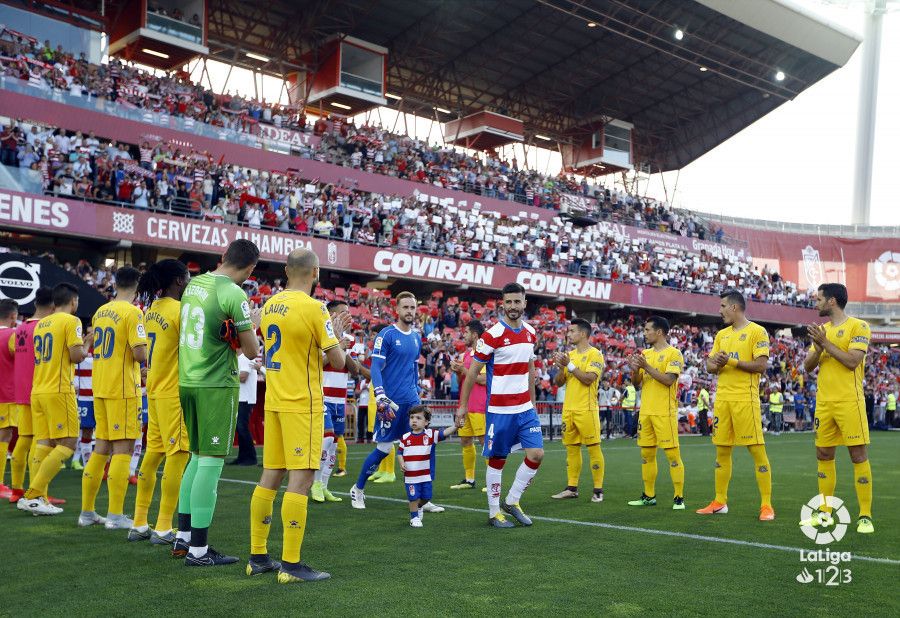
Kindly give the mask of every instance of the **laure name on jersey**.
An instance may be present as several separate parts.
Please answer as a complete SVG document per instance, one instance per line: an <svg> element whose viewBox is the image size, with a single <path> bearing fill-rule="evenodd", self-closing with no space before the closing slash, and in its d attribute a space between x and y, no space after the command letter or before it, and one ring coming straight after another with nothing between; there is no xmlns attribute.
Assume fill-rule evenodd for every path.
<svg viewBox="0 0 900 618"><path fill-rule="evenodd" d="M94 315L95 319L104 318L108 318L114 321L114 323L118 323L121 318L120 314L116 311L111 309L104 309L99 311Z"/></svg>
<svg viewBox="0 0 900 618"><path fill-rule="evenodd" d="M282 303L272 303L266 305L264 311L265 315L278 314L282 316L286 316L289 311L289 307Z"/></svg>
<svg viewBox="0 0 900 618"><path fill-rule="evenodd" d="M168 330L169 324L165 317L156 311L149 311L144 318L145 324L148 324L152 322L159 324L163 331Z"/></svg>

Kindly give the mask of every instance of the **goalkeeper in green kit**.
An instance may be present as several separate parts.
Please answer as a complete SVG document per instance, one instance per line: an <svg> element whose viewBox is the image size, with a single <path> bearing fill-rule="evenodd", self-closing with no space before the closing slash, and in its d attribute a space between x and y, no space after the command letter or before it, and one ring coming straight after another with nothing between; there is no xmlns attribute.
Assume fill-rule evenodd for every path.
<svg viewBox="0 0 900 618"><path fill-rule="evenodd" d="M208 531L215 509L218 484L225 458L231 450L237 414L239 385L237 351L252 359L258 355L257 329L260 321L260 309L251 311L246 295L239 286L250 276L259 259L259 248L249 240L239 238L229 245L218 269L193 278L185 290L181 302L179 351L178 356L180 398L192 456L185 470L180 489L178 509L178 531L172 551L174 557L184 557L186 566L213 566L236 563L238 558L221 554L208 545Z"/></svg>

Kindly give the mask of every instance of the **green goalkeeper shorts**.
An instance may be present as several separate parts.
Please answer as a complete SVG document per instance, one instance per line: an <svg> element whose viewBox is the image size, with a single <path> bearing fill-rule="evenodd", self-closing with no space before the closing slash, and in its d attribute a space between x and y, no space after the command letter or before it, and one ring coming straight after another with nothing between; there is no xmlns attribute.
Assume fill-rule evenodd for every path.
<svg viewBox="0 0 900 618"><path fill-rule="evenodd" d="M180 386L179 391L181 404L189 440L190 451L199 455L225 457L230 454L235 432L239 395L239 387L227 388L220 387L212 388Z"/></svg>

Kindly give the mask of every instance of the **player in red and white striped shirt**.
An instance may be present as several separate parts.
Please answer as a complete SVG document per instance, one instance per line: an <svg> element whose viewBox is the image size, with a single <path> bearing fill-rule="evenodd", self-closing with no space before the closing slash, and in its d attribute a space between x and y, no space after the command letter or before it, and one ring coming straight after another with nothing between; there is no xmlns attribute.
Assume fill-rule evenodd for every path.
<svg viewBox="0 0 900 618"><path fill-rule="evenodd" d="M82 470L89 460L93 450L94 441L93 436L96 425L94 414L94 401L92 387L93 345L91 345L90 352L81 362L76 365L75 374L75 383L77 402L80 420L81 437L76 446L76 450L72 460L73 469ZM92 341L92 332L90 324L84 327L84 337L86 341Z"/></svg>
<svg viewBox="0 0 900 618"><path fill-rule="evenodd" d="M502 289L504 318L485 331L476 345L475 354L461 389L459 407L456 414L456 423L459 428L465 421L468 410L469 398L477 377L483 366L487 366L487 379L488 407L485 421L487 426L483 456L489 459L486 477L489 512L489 525L499 528L515 527L501 514L501 509L525 526L533 524L518 505L521 496L534 477L544 455L541 427L535 408L534 358L535 330L522 319L526 303L524 288L517 283L509 283ZM516 473L515 480L502 504L500 500L503 467L510 452L524 448L525 458Z"/></svg>
<svg viewBox="0 0 900 618"><path fill-rule="evenodd" d="M409 423L412 430L404 434L399 440L398 457L404 473L404 481L409 501L410 525L417 528L423 527L423 506L432 499L434 449L437 443L444 440L458 430L455 425L442 430L428 429L431 418L431 412L426 405L416 405L409 409Z"/></svg>

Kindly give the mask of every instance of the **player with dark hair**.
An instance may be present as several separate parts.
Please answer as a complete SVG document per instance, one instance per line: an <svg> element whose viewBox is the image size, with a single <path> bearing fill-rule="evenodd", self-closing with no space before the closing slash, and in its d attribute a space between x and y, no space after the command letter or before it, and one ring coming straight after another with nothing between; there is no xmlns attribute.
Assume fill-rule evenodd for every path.
<svg viewBox="0 0 900 618"><path fill-rule="evenodd" d="M476 346L475 356L461 388L459 406L455 416L458 428L464 424L468 411L468 401L477 377L483 367L487 366L488 408L486 418L486 438L483 455L488 458L486 481L490 525L496 528L514 528L513 523L505 518L501 509L526 527L532 525L532 521L523 511L519 503L523 493L532 482L544 455L541 425L536 412L536 390L534 378L534 346L537 338L534 328L523 320L526 300L524 287L517 283L509 283L502 290L503 318L483 333ZM516 472L515 479L505 499L501 502L502 471L507 457L515 446L525 450L525 459Z"/></svg>
<svg viewBox="0 0 900 618"><path fill-rule="evenodd" d="M11 491L9 502L15 504L24 494L26 467L29 471L29 480L33 479L44 457L52 450L46 435L36 434L31 403L31 395L36 361L35 356L33 333L38 322L53 313L52 288L42 286L36 290L34 303L35 309L34 314L16 327L15 334L10 340L8 349L15 352L14 380L17 409L18 437L12 454L11 465ZM50 499L51 504L56 504Z"/></svg>
<svg viewBox="0 0 900 618"><path fill-rule="evenodd" d="M18 508L36 515L55 515L61 513L62 509L50 504L47 499L48 486L66 460L72 457L79 432L79 419L74 385L74 366L83 359L86 353L80 319L75 316L79 301L77 288L67 283L61 283L53 288L52 298L55 312L36 323L33 334L35 371L31 398L36 437L46 436L51 450L44 457L39 468L31 479L29 488L18 502Z"/></svg>
<svg viewBox="0 0 900 618"><path fill-rule="evenodd" d="M175 557L184 556L187 566L210 566L234 564L238 558L221 554L208 545L208 532L215 509L218 484L225 458L231 451L237 414L239 387L237 349L248 358L256 358L259 349L256 333L261 315L259 309L251 311L246 295L239 286L253 273L259 256L259 249L250 240L238 239L229 245L218 268L193 278L182 295L179 334L179 394L192 456L184 472L179 494L178 515L178 531L172 552Z"/></svg>
<svg viewBox="0 0 900 618"><path fill-rule="evenodd" d="M173 259L165 259L150 266L139 280L137 295L147 308L144 320L149 345L146 384L148 404L147 447L139 474L135 504L134 522L127 538L130 542L149 539L152 544L172 545L175 538L172 522L178 499L183 472L190 456L188 440L178 390L178 351L180 331L181 296L190 280L190 273L183 262ZM157 472L165 457L157 524L151 531L148 521L148 513L157 481Z"/></svg>
<svg viewBox="0 0 900 618"><path fill-rule="evenodd" d="M424 506L431 501L433 487L435 452L436 445L457 431L455 424L443 430L430 429L431 411L426 405L415 405L409 409L410 431L400 437L398 451L398 456L404 475L404 483L409 503L410 526L416 528L423 527Z"/></svg>
<svg viewBox="0 0 900 618"><path fill-rule="evenodd" d="M130 529L133 520L124 515L124 502L128 485L130 462L135 440L141 436L139 417L141 405L141 385L140 364L147 361L147 342L142 311L134 305L140 274L137 269L126 265L115 272L117 298L100 307L92 317L93 349L92 385L94 400L96 447L82 474L82 508L78 523L82 527L102 524L108 529ZM107 483L109 502L107 518L100 517L95 510L95 502L108 460L109 464Z"/></svg>
<svg viewBox="0 0 900 618"><path fill-rule="evenodd" d="M844 311L848 300L846 286L836 283L826 283L818 287L816 306L820 316L830 319L825 325L811 324L806 328L812 341L804 363L805 370L810 373L818 367L818 385L814 424L816 438L815 442L818 464L818 486L823 502L818 511L800 525L833 526L832 507L826 499L834 494L836 479L835 451L838 445L846 445L853 465L854 484L859 505L857 532L864 534L873 533L872 512L873 489L871 468L867 452L869 433L864 396L865 358L871 338L870 326L864 321L847 315Z"/></svg>
<svg viewBox="0 0 900 618"><path fill-rule="evenodd" d="M464 478L460 483L451 486L451 489L470 489L475 487L475 472L477 455L474 442L477 438L483 449L485 430L485 416L487 405L486 371L483 367L476 379L469 398L465 424L460 428L458 433L462 449L462 457L464 469ZM458 374L459 383L462 384L474 358L475 346L485 330L483 324L474 319L467 324L464 333L464 341L468 348L461 361L454 359L451 363L451 370Z"/></svg>
<svg viewBox="0 0 900 618"><path fill-rule="evenodd" d="M567 333L568 343L574 347L570 352L558 351L552 360L559 370L554 380L558 387L565 385L562 419L562 440L566 448L567 486L560 492L553 495L553 499L570 499L578 497L578 485L582 467L582 444L588 449L593 485L592 502L602 502L605 462L600 446L601 434L598 387L605 365L603 354L589 342L593 328L587 320L577 318L572 320Z"/></svg>
<svg viewBox="0 0 900 618"><path fill-rule="evenodd" d="M708 372L719 375L714 410L712 443L716 446L715 475L716 498L696 513L706 515L728 513L727 493L732 471L732 450L735 445L743 445L747 447L754 462L757 483L761 498L759 521L774 521L775 513L771 503L772 474L764 443L759 392L760 375L766 371L769 355L769 335L763 327L747 319L745 315L746 303L740 292L730 290L720 296L720 314L726 326L716 334L712 350L706 362Z"/></svg>
<svg viewBox="0 0 900 618"><path fill-rule="evenodd" d="M674 488L673 510L684 510L684 467L679 448L677 412L677 386L678 378L684 368L683 354L668 343L669 321L659 316L651 316L644 324L644 339L651 347L629 357L634 384L642 390L638 431L638 445L641 449L642 471L644 490L639 499L628 502L630 506L656 506L657 448L662 448L667 459Z"/></svg>
<svg viewBox="0 0 900 618"><path fill-rule="evenodd" d="M14 335L18 314L18 305L16 301L11 299L1 299L0 304L0 499L9 499L12 494L11 489L4 484L8 450L17 418L15 398L14 369L15 354L14 349Z"/></svg>

